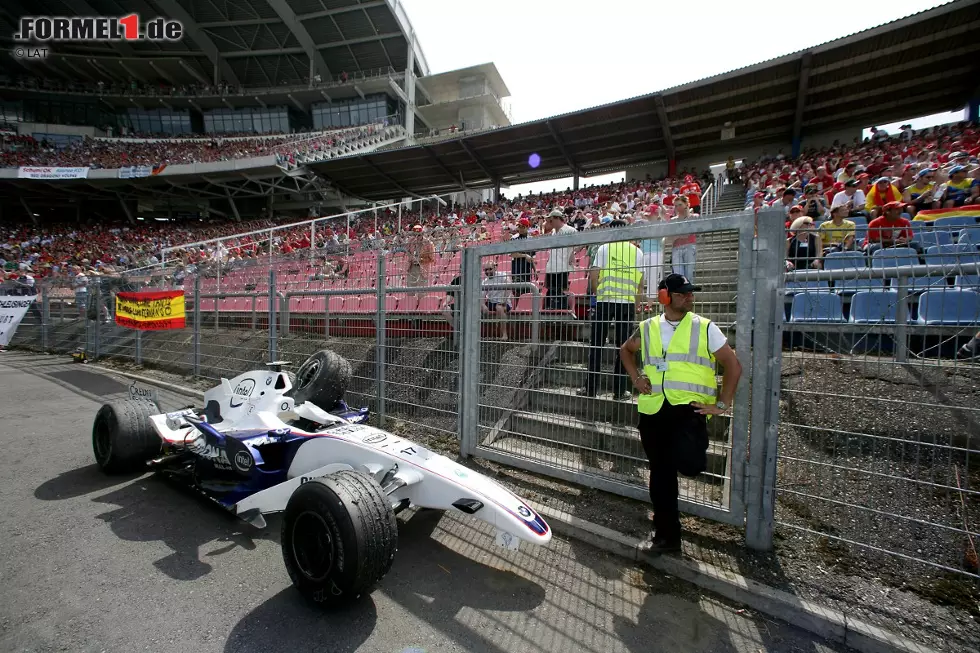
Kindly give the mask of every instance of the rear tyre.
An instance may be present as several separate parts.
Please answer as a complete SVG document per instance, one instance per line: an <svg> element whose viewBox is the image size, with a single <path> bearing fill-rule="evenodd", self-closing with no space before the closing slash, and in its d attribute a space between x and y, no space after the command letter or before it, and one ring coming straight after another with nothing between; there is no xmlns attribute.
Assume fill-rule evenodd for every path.
<svg viewBox="0 0 980 653"><path fill-rule="evenodd" d="M103 405L96 415L92 430L93 450L97 464L107 474L129 473L144 470L146 461L158 456L161 450L161 440L154 430L149 418L156 413L156 408L151 402L127 400Z"/></svg>
<svg viewBox="0 0 980 653"><path fill-rule="evenodd" d="M296 373L293 395L296 406L308 401L327 411L331 410L343 397L352 379L352 367L346 359L332 351L324 349L316 352L306 360Z"/></svg>
<svg viewBox="0 0 980 653"><path fill-rule="evenodd" d="M395 516L380 485L373 478L358 472L344 470L304 483L292 495L287 504L282 522L281 544L284 562L292 582L305 598L321 607L333 607L349 603L369 592L390 570L397 547L398 536Z"/></svg>

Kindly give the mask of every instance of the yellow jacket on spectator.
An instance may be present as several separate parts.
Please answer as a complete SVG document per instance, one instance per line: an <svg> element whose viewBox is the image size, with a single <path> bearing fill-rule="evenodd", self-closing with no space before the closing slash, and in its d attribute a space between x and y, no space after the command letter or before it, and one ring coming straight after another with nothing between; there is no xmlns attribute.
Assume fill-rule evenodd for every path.
<svg viewBox="0 0 980 653"><path fill-rule="evenodd" d="M888 189L885 193L879 193L879 187L877 183L869 189L866 195L865 209L869 212L876 208L880 208L889 202L894 201L902 201L902 194L894 184L889 184Z"/></svg>

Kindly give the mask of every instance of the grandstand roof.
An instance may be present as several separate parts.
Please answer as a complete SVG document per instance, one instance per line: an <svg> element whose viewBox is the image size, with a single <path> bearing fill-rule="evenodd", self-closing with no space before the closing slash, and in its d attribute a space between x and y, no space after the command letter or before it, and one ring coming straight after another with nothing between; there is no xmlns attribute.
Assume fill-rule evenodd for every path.
<svg viewBox="0 0 980 653"><path fill-rule="evenodd" d="M311 58L315 73L324 78L390 68L403 72L407 66L409 36L414 30L399 0L237 0L233 3L220 0L5 0L0 11L0 32L7 41L18 30L17 19L21 16L123 16L133 12L145 17L163 16L183 22L185 35L178 43L137 42L92 44L58 43L52 47L53 56L30 63L10 56L1 58L0 67L10 74L23 74L26 67L39 77L55 76L71 80L110 81L182 84L213 83L216 66L222 81L237 86L259 87L306 83L309 79ZM417 40L415 44L415 69L418 76L428 75L428 66Z"/></svg>
<svg viewBox="0 0 980 653"><path fill-rule="evenodd" d="M383 199L402 193L420 195L503 184L513 184L580 174L586 176L604 171L711 152L727 153L749 143L792 141L794 135L811 134L892 121L960 108L980 92L977 81L980 77L980 0L957 0L944 5L802 51L722 74L632 99L482 133L405 148L337 158L311 166L345 193L372 199ZM541 165L533 169L527 161L533 152L541 157ZM721 140L727 122L736 130L733 138Z"/></svg>

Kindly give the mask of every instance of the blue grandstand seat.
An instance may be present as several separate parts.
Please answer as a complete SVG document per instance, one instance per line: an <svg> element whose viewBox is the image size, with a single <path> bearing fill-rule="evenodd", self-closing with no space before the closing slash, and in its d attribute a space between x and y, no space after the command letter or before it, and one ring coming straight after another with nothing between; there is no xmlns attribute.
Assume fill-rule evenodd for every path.
<svg viewBox="0 0 980 653"><path fill-rule="evenodd" d="M853 323L863 324L896 323L899 298L897 291L889 290L880 290L878 291L863 291L855 293L851 301L849 321Z"/></svg>
<svg viewBox="0 0 980 653"><path fill-rule="evenodd" d="M926 249L924 259L927 264L934 265L941 265L946 269L955 269L957 265L980 262L980 252L970 245L966 244L951 244L947 245L932 246Z"/></svg>
<svg viewBox="0 0 980 653"><path fill-rule="evenodd" d="M837 293L814 291L806 291L794 295L790 312L790 322L813 323L838 322L843 321L843 307L841 298Z"/></svg>
<svg viewBox="0 0 980 653"><path fill-rule="evenodd" d="M977 324L980 319L980 294L970 290L954 288L939 290L931 290L922 294L919 301L919 314L916 322L925 325L968 325Z"/></svg>
<svg viewBox="0 0 980 653"><path fill-rule="evenodd" d="M915 240L924 248L941 245L948 245L953 243L953 237L951 232L944 230L924 230L915 235Z"/></svg>
<svg viewBox="0 0 980 653"><path fill-rule="evenodd" d="M960 231L957 243L963 245L972 245L976 247L980 247L980 227L969 227L971 228L966 228Z"/></svg>
<svg viewBox="0 0 980 653"><path fill-rule="evenodd" d="M840 280L835 282L835 291L845 294L848 294L860 291L865 291L880 290L884 288L884 280L881 278L870 278L865 276L859 278Z"/></svg>
<svg viewBox="0 0 980 653"><path fill-rule="evenodd" d="M824 258L824 270L866 269L866 256L861 252L844 251L846 252L832 252L827 254Z"/></svg>
<svg viewBox="0 0 980 653"><path fill-rule="evenodd" d="M829 283L824 280L811 280L807 281L786 281L786 293L789 294L811 290L823 290L825 291L829 289Z"/></svg>
<svg viewBox="0 0 980 653"><path fill-rule="evenodd" d="M877 250L872 257L872 269L880 269L894 267L898 267L918 264L918 256L916 250L906 247L892 247Z"/></svg>
<svg viewBox="0 0 980 653"><path fill-rule="evenodd" d="M944 229L957 231L965 227L976 226L978 223L977 218L973 216L953 216L935 219L931 224L937 229Z"/></svg>
<svg viewBox="0 0 980 653"><path fill-rule="evenodd" d="M866 237L868 221L863 217L856 216L847 218L855 224L855 239L859 244Z"/></svg>
<svg viewBox="0 0 980 653"><path fill-rule="evenodd" d="M931 276L913 277L907 278L908 291L918 292L939 287L948 287L946 277L939 275L929 275ZM897 280L892 280L892 287L897 287Z"/></svg>
<svg viewBox="0 0 980 653"><path fill-rule="evenodd" d="M955 278L954 286L958 288L973 289L971 290L980 291L980 275L960 275Z"/></svg>

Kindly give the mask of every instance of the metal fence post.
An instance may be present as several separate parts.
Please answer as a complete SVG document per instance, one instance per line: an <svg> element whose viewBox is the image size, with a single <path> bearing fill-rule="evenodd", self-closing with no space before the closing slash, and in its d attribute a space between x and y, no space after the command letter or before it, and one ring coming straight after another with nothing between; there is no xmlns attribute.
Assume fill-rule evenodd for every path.
<svg viewBox="0 0 980 653"><path fill-rule="evenodd" d="M49 339L50 305L50 299L47 287L43 285L40 290L41 304L41 347L42 351L47 351L49 346Z"/></svg>
<svg viewBox="0 0 980 653"><path fill-rule="evenodd" d="M196 276L194 282L193 328L193 359L192 364L193 374L197 377L200 373L200 364L201 360L200 351L200 337L201 333L200 324L200 318L201 314L200 309L201 305L200 290L200 277Z"/></svg>
<svg viewBox="0 0 980 653"><path fill-rule="evenodd" d="M782 349L782 304L784 277L784 225L781 213L774 216L766 212L758 215L758 236L755 243L754 269L755 284L752 365L752 405L748 463L746 467L746 543L751 549L768 550L772 548L775 499L776 465Z"/></svg>
<svg viewBox="0 0 980 653"><path fill-rule="evenodd" d="M269 273L269 292L268 325L269 342L268 353L270 362L277 360L277 344L278 337L276 325L277 308L276 279L275 267L271 267Z"/></svg>
<svg viewBox="0 0 980 653"><path fill-rule="evenodd" d="M377 261L377 273L378 277L376 286L377 298L376 323L376 339L375 368L377 391L377 411L379 428L384 428L386 413L386 362L387 358L386 327L387 322L386 311L386 262L383 254L379 253Z"/></svg>
<svg viewBox="0 0 980 653"><path fill-rule="evenodd" d="M907 363L907 356L908 341L907 334L908 312L908 293L909 277L900 274L896 280L897 288L898 302L895 327L894 343L896 361L900 363Z"/></svg>
<svg viewBox="0 0 980 653"><path fill-rule="evenodd" d="M135 336L135 361L137 365L142 366L142 330L137 329Z"/></svg>
<svg viewBox="0 0 980 653"><path fill-rule="evenodd" d="M480 253L473 248L465 248L463 252L461 264L461 292L456 302L461 304L460 323L460 341L459 411L460 455L467 457L476 454L479 425L480 336L481 320Z"/></svg>
<svg viewBox="0 0 980 653"><path fill-rule="evenodd" d="M101 315L102 307L102 284L98 282L95 285L95 296L96 301L95 306L95 310L93 354L93 359L97 360L100 356L101 342L101 328L102 320Z"/></svg>

